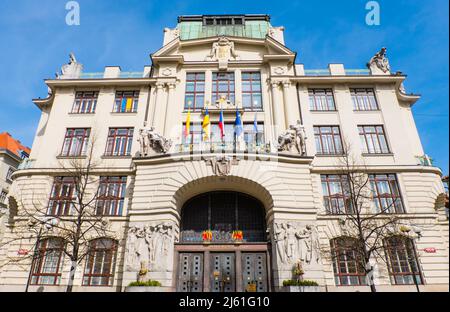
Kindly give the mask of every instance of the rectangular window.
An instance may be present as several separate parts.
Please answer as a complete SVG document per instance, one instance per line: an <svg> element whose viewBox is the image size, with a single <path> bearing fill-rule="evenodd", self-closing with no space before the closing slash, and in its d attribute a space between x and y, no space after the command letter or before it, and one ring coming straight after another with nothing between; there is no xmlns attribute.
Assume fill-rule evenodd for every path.
<svg viewBox="0 0 450 312"><path fill-rule="evenodd" d="M71 113L80 114L90 114L95 113L98 97L99 92L94 91L91 91L87 92L76 92L75 99L75 101L73 105Z"/></svg>
<svg viewBox="0 0 450 312"><path fill-rule="evenodd" d="M110 239L97 239L90 242L86 264L83 277L83 286L111 286L113 282L114 271L116 250L117 250L117 243Z"/></svg>
<svg viewBox="0 0 450 312"><path fill-rule="evenodd" d="M59 285L61 278L62 263L62 258L64 246L64 241L59 238L49 238L40 241L38 245L37 256L33 259L32 268L31 284L36 285Z"/></svg>
<svg viewBox="0 0 450 312"><path fill-rule="evenodd" d="M212 103L215 103L223 97L228 100L232 103L235 103L235 77L233 72L226 72L224 73L213 73L212 90Z"/></svg>
<svg viewBox="0 0 450 312"><path fill-rule="evenodd" d="M354 213L352 206L351 197L349 189L349 185L348 176L344 175L322 175L321 178L323 194L324 203L327 213L333 215L346 214L350 214Z"/></svg>
<svg viewBox="0 0 450 312"><path fill-rule="evenodd" d="M401 195L396 175L394 174L374 174L369 176L373 196L373 200L375 204L377 213L398 213L400 214L405 212Z"/></svg>
<svg viewBox="0 0 450 312"><path fill-rule="evenodd" d="M6 181L11 182L12 180L12 176L13 174L16 170L11 167L10 167L7 172L6 179Z"/></svg>
<svg viewBox="0 0 450 312"><path fill-rule="evenodd" d="M139 99L139 91L117 91L116 93L114 106L113 111L115 113L133 113L137 112L138 105Z"/></svg>
<svg viewBox="0 0 450 312"><path fill-rule="evenodd" d="M333 93L332 89L309 89L309 96L310 110L313 111L336 111Z"/></svg>
<svg viewBox="0 0 450 312"><path fill-rule="evenodd" d="M2 191L1 190L0 197L0 204L4 204L6 203L7 193L8 192Z"/></svg>
<svg viewBox="0 0 450 312"><path fill-rule="evenodd" d="M339 155L343 154L343 147L342 140L340 132L340 128L337 126L314 126L315 139L316 147L318 155Z"/></svg>
<svg viewBox="0 0 450 312"><path fill-rule="evenodd" d="M199 111L204 108L205 94L205 73L187 73L186 80L185 103L185 110L191 109L193 111Z"/></svg>
<svg viewBox="0 0 450 312"><path fill-rule="evenodd" d="M350 89L353 105L353 109L356 111L370 111L379 110L379 108L376 99L374 89L367 89L361 88L363 89Z"/></svg>
<svg viewBox="0 0 450 312"><path fill-rule="evenodd" d="M123 211L126 191L126 185L127 177L101 177L100 182L97 201L96 210L96 215L109 216L121 216Z"/></svg>
<svg viewBox="0 0 450 312"><path fill-rule="evenodd" d="M363 153L368 154L386 154L390 153L390 151L385 134L383 126L379 125L372 126L358 126L361 144L363 151Z"/></svg>
<svg viewBox="0 0 450 312"><path fill-rule="evenodd" d="M397 285L415 285L415 278L417 283L419 285L423 284L423 283L418 260L413 241L409 238L398 236L394 236L389 238L385 239L384 244L386 255L387 255L389 271L392 284Z"/></svg>
<svg viewBox="0 0 450 312"><path fill-rule="evenodd" d="M65 137L61 154L61 156L68 157L75 157L82 156L86 155L89 139L90 133L90 128L70 128L66 130Z"/></svg>
<svg viewBox="0 0 450 312"><path fill-rule="evenodd" d="M330 241L331 247L334 273L335 277L335 282L337 286L356 286L367 285L367 281L365 272L363 259L359 250L358 243L355 239L349 238L337 238Z"/></svg>
<svg viewBox="0 0 450 312"><path fill-rule="evenodd" d="M105 155L108 156L130 156L131 152L134 128L110 128L108 134L106 150Z"/></svg>
<svg viewBox="0 0 450 312"><path fill-rule="evenodd" d="M73 210L76 199L76 189L75 182L74 178L70 177L56 177L54 183L51 193L48 207L47 211L47 215L52 216L67 216L71 214Z"/></svg>
<svg viewBox="0 0 450 312"><path fill-rule="evenodd" d="M243 106L244 110L257 111L262 111L262 97L261 78L261 74L258 72L242 72L242 96Z"/></svg>

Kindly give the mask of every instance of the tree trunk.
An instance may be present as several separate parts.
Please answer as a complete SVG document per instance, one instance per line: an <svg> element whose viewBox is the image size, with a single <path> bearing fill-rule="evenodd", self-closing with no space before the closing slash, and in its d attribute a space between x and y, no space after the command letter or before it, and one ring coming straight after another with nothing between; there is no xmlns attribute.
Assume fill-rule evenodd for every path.
<svg viewBox="0 0 450 312"><path fill-rule="evenodd" d="M366 270L366 279L370 287L372 293L376 293L377 291L374 281L373 274L374 276L374 270L372 266L367 261L366 266L368 266L370 268L367 272Z"/></svg>
<svg viewBox="0 0 450 312"><path fill-rule="evenodd" d="M73 288L74 279L77 266L77 261L72 260L71 263L71 267L70 271L68 284L67 287L66 292L72 292Z"/></svg>

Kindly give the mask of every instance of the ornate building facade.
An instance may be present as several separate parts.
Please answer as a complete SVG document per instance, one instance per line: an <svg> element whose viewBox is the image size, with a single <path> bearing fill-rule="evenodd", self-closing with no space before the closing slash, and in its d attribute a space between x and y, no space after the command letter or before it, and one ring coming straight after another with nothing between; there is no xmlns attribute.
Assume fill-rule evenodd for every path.
<svg viewBox="0 0 450 312"><path fill-rule="evenodd" d="M152 64L139 73L123 72L120 67L106 67L104 73L86 73L73 54L56 79L45 80L50 96L33 101L42 112L30 158L13 176L13 197L19 213L9 221L1 254L0 289L22 291L27 284L30 290L62 291L69 282L70 259L62 250L58 229L49 227L34 240L27 239L18 225L22 217L19 212L38 202L44 214L60 221L70 217L70 204L76 193L68 166L75 160L95 159L97 166L91 171L96 177L96 214L101 215L108 227L108 235L92 236L88 256L76 266L73 283L75 291L123 291L128 284L139 278L159 281L164 291L197 292L280 291L284 281L299 277L317 282L323 291L368 291L369 287L359 258L346 243L350 236L345 224L353 213L346 174L342 174L342 159L353 154L355 168L363 168L371 194L366 203L368 215L395 221L399 233L383 239L382 246L370 259L376 288L386 291L415 291L416 284L423 291L448 290L448 225L440 170L432 165L424 153L411 110L420 97L406 92L402 83L407 77L400 72L392 72L384 48L369 60L368 69L348 70L341 64L330 64L327 70L309 70L299 63L302 57L284 45L284 27L273 27L267 15L235 15L229 16L181 16L175 29L164 29L163 47L151 55ZM34 245L39 257L29 257Z"/></svg>

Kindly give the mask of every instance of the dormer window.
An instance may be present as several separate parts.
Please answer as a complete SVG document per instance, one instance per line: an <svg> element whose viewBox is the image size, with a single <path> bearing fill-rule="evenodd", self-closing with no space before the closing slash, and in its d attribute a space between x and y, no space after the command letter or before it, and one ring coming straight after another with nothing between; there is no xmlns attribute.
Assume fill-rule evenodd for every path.
<svg viewBox="0 0 450 312"><path fill-rule="evenodd" d="M218 26L238 25L240 25L239 26L244 24L244 18L242 17L227 17L220 16L216 17L205 17L204 20L204 25L209 26L220 25Z"/></svg>

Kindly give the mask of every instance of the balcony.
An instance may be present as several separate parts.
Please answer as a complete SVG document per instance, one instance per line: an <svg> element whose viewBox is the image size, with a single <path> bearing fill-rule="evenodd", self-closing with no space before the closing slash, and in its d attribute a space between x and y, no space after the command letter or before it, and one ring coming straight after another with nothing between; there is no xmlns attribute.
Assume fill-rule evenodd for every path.
<svg viewBox="0 0 450 312"><path fill-rule="evenodd" d="M244 142L241 149L235 142L231 142L217 143L213 142L211 143L205 143L183 144L179 144L175 146L174 152L179 153L200 153L204 152L209 153L233 153L240 152L244 153L261 154L271 153L271 144L259 143L250 143Z"/></svg>

